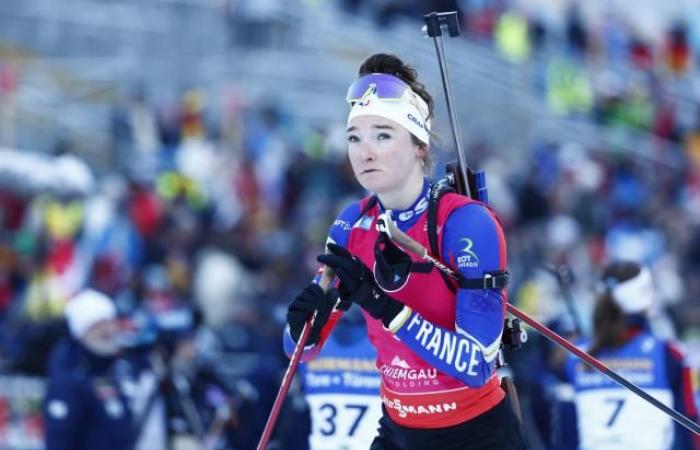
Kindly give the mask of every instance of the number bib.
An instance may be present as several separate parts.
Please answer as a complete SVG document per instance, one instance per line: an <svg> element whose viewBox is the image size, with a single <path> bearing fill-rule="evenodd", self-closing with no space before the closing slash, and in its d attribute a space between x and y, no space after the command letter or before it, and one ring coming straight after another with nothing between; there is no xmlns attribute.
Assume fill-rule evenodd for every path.
<svg viewBox="0 0 700 450"><path fill-rule="evenodd" d="M311 450L343 450L368 449L377 433L379 419L382 415L381 404L376 396L369 396L346 394L323 394L307 396L307 400L311 411L312 431L309 442Z"/></svg>
<svg viewBox="0 0 700 450"><path fill-rule="evenodd" d="M619 388L611 388L578 392L576 402L580 442L580 448L585 450L632 449L669 449L673 439L673 424L672 419L633 393ZM673 403L672 395L668 390L658 389L646 389L648 393L666 405L672 407Z"/></svg>
<svg viewBox="0 0 700 450"><path fill-rule="evenodd" d="M311 414L312 428L309 440L311 450L341 450L368 449L377 433L379 419L382 415L381 402L379 395L380 376L376 368L376 352L368 340L364 326L359 326L354 328L339 328L331 335L317 358L300 366L306 398ZM345 337L355 336L351 343L341 344L337 339L341 333L345 333Z"/></svg>
<svg viewBox="0 0 700 450"><path fill-rule="evenodd" d="M627 449L648 449L661 450L670 449L674 436L674 428L672 419L633 393L620 386L604 375L587 367L580 361L570 358L567 370L568 375L576 391L576 406L578 422L580 448L588 450ZM625 378L669 407L673 407L673 393L666 371L666 347L664 341L658 339L648 332L642 332L621 347L613 350L606 349L601 351L598 359Z"/></svg>

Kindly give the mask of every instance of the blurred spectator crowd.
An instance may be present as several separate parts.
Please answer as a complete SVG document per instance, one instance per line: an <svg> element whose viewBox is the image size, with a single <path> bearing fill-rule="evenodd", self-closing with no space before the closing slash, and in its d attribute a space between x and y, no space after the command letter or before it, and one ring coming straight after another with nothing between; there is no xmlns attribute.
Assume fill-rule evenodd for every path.
<svg viewBox="0 0 700 450"><path fill-rule="evenodd" d="M280 109L267 105L244 105L234 93L224 106L221 128L207 122L204 92L187 91L173 108L156 109L138 92L113 110L113 168L103 173L93 172L82 160L70 154L36 155L9 149L2 151L0 166L1 229L0 314L2 325L0 360L4 372L43 376L52 344L65 333L62 313L66 301L84 286L91 286L114 298L122 317L126 349L157 348L165 339L169 359L180 342L195 339L198 358L214 361L219 377L227 380L229 391L235 391L237 381L248 380L255 385L244 389L246 396L255 391L255 411L236 427L240 448L252 448L266 418L286 358L281 351L281 334L289 298L309 280L315 269L315 255L324 243L326 229L344 195L358 192L343 155L327 158L326 140L322 131L300 134Z"/></svg>
<svg viewBox="0 0 700 450"><path fill-rule="evenodd" d="M65 147L43 156L8 148L0 149L0 368L4 374L44 375L51 346L66 331L61 315L66 301L85 285L107 293L117 304L134 372L154 372L152 362L139 362L160 348L176 369L193 366L216 376L189 374L194 384L214 379L232 408L226 430L228 448L252 449L263 426L287 361L280 347L287 302L310 279L333 217L351 199L363 195L348 164L342 123L317 129L298 122L285 105L254 101L233 85L224 98L208 98L206 89L190 89L171 105L152 102L146 89L133 89L113 109L109 169L91 167ZM485 41L514 64L532 64L538 75L534 87L554 111L617 130L639 132L653 143L649 154L627 154L608 147L590 148L554 137L532 139L514 158L480 140L467 142L470 163L487 171L491 199L508 233L510 271L513 275L511 299L544 322L568 331L576 325L589 331L597 271L608 260L627 257L651 266L660 296L655 325L667 336L677 336L691 348L700 348L700 87L696 70L700 53L700 21L673 23L660 40L652 41L626 24L624 17L613 13L590 25L576 8L568 10L559 29L552 29L532 11L498 2L460 2L467 39ZM204 395L200 405L214 415L219 404ZM523 383L533 382L534 374L522 372ZM363 2L343 2L351 11ZM386 8L401 2L380 2Z"/></svg>

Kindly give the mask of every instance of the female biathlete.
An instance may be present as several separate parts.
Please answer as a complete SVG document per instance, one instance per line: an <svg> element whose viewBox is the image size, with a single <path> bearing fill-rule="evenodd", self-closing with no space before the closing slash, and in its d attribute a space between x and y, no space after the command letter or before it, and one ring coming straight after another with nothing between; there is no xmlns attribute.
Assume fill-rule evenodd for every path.
<svg viewBox="0 0 700 450"><path fill-rule="evenodd" d="M593 316L593 337L590 342L582 342L579 346L655 398L697 422L698 412L693 396L691 369L678 345L653 333L647 318L654 301L654 289L650 269L630 261L617 261L610 264L603 270L599 292ZM565 370L567 380L572 383L575 390L579 448L600 450L624 448L651 449L700 450L700 439L630 391L571 356L567 362Z"/></svg>
<svg viewBox="0 0 700 450"><path fill-rule="evenodd" d="M463 276L457 284L393 245L377 228L380 215L389 209L398 228L429 249L427 218L431 184L425 176L431 161L429 142L433 100L416 78L416 72L393 55L376 54L368 58L359 69L359 78L347 90L350 109L347 124L348 153L356 179L371 195L346 207L331 226L327 243L327 253L318 257L319 262L335 270L339 285L325 294L317 283L320 275L291 302L288 311L288 328L285 334L285 349L290 355L307 319L315 312L317 316L302 360L312 359L319 351L343 309L334 307L339 296L342 304L356 303L362 307L370 340L378 352L377 363L382 379L380 393L384 411L371 450L456 449L526 449L524 436L495 372L495 361L500 345L505 311L506 247L502 229L493 212L483 204L452 192L444 195L438 205L436 230L441 258Z"/></svg>

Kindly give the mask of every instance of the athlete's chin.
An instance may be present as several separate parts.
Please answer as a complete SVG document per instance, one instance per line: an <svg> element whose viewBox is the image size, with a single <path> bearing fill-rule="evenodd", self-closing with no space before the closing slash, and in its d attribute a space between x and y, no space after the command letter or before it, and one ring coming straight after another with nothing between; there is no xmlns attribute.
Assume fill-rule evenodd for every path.
<svg viewBox="0 0 700 450"><path fill-rule="evenodd" d="M357 178L362 187L368 191L376 193L380 193L386 190L387 184L387 180L377 172L370 172L368 173L360 174Z"/></svg>

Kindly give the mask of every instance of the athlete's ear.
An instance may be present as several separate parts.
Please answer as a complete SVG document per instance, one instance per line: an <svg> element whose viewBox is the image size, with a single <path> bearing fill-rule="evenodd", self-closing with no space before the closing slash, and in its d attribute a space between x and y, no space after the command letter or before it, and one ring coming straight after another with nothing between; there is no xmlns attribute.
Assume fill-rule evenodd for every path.
<svg viewBox="0 0 700 450"><path fill-rule="evenodd" d="M416 151L417 158L424 162L427 158L428 153L428 149L426 145L418 145Z"/></svg>

